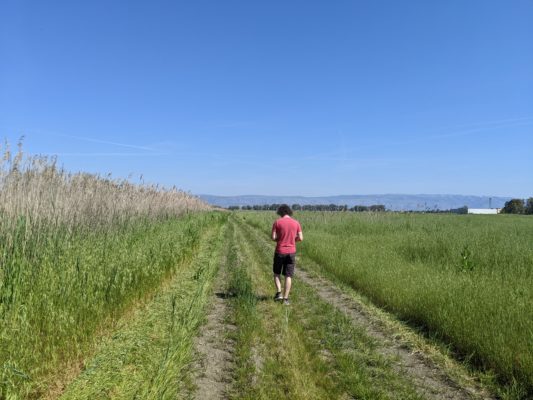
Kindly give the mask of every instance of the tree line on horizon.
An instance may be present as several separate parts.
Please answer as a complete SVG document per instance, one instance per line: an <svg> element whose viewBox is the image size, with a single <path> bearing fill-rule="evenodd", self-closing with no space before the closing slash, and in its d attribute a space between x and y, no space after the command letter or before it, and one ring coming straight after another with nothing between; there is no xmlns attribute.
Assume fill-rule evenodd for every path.
<svg viewBox="0 0 533 400"><path fill-rule="evenodd" d="M511 214L524 214L533 215L533 197L529 197L527 200L519 199L515 198L507 201L501 211L502 213Z"/></svg>
<svg viewBox="0 0 533 400"><path fill-rule="evenodd" d="M356 205L352 207L348 207L348 205L325 204L307 205L294 204L290 207L295 211L324 211L357 212L389 212L394 211L388 209L383 205L372 205L368 206L360 205ZM252 211L276 211L280 204L264 204L262 205L242 205L244 206L234 205L227 207L228 210L233 211L243 210ZM459 208L442 210L438 209L413 210L403 211L401 212L416 213L444 213L467 214L468 210L467 205Z"/></svg>
<svg viewBox="0 0 533 400"><path fill-rule="evenodd" d="M292 204L291 207L293 211L341 211L364 212L364 211L381 212L387 211L384 205L375 205L367 206L357 205L349 208L347 205L325 204L309 205ZM266 211L276 211L281 204L265 204L261 205L228 206L228 210L243 210Z"/></svg>
<svg viewBox="0 0 533 400"><path fill-rule="evenodd" d="M383 205L372 205L368 206L360 205L356 205L352 207L348 207L348 205L326 204L304 205L296 204L292 204L291 207L294 211L332 211L355 212L381 212L390 211ZM533 196L526 200L520 199L512 199L506 202L504 206L501 210L501 213L510 214L526 214L533 215ZM276 204L248 205L233 205L226 208L229 210L276 211L281 204ZM408 211L406 212L443 213L468 214L468 206L464 206L459 208L442 210L438 209L428 209L421 211Z"/></svg>

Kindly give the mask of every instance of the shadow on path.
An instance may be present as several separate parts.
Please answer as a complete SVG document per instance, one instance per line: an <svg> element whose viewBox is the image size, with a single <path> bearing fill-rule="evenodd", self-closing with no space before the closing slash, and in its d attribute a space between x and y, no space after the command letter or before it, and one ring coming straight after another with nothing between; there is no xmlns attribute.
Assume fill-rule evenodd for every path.
<svg viewBox="0 0 533 400"><path fill-rule="evenodd" d="M237 297L237 294L232 292L216 292L215 294L217 298L224 299L228 299ZM260 295L256 295L256 300L259 301L264 301L271 300L271 298L270 296Z"/></svg>

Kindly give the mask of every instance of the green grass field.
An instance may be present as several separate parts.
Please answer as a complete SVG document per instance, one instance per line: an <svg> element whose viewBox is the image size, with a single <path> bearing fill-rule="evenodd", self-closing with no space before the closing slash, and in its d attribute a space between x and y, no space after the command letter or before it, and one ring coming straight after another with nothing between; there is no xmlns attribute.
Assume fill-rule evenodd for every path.
<svg viewBox="0 0 533 400"><path fill-rule="evenodd" d="M507 400L527 399L533 391L533 218L522 216L484 216L374 213L302 212L294 216L302 222L305 240L298 247L299 277L297 272L291 297L292 305L287 307L274 302L271 264L274 245L269 238L274 212L235 212L206 211L202 204L184 207L183 196L150 189L151 202L142 203L148 189L89 179L92 190L87 198L86 186L56 173L62 193L75 193L84 201L51 205L37 197L23 207L12 198L25 198L24 185L18 184L8 197L5 191L0 225L2 266L0 272L0 399L162 399L195 398L196 376L202 373L196 341L211 311L214 281L223 276L224 315L218 317L225 327L209 346L229 346L228 360L218 360L222 369L206 381L219 379L218 398L241 399L424 399L455 398L454 385L461 388L460 398L481 399L491 392ZM416 364L409 370L395 349L403 347L411 354L421 353L433 363L429 371ZM43 189L48 181L39 175ZM317 290L324 283L327 294ZM111 215L104 212L114 204ZM432 379L437 383L420 383Z"/></svg>
<svg viewBox="0 0 533 400"><path fill-rule="evenodd" d="M70 361L83 356L93 345L93 339L98 330L108 330L114 320L134 304L156 289L166 277L174 275L187 264L203 239L204 233L211 226L221 224L223 215L199 214L176 219L157 221L140 221L104 234L74 235L65 240L31 249L31 253L39 258L39 263L22 254L10 260L10 270L4 276L1 294L3 299L0 310L2 316L0 353L3 393L17 392L26 395L44 392L49 383L50 375Z"/></svg>
<svg viewBox="0 0 533 400"><path fill-rule="evenodd" d="M532 390L533 383L533 218L524 216L488 216L372 213L326 213L301 212L296 216L302 223L305 239L300 248L301 253L324 267L322 273L334 280L347 284L367 296L376 304L397 315L403 320L452 347L459 357L466 359L473 365L496 373L501 382L516 386L517 391ZM268 234L273 216L268 213L245 213L243 217L248 223Z"/></svg>

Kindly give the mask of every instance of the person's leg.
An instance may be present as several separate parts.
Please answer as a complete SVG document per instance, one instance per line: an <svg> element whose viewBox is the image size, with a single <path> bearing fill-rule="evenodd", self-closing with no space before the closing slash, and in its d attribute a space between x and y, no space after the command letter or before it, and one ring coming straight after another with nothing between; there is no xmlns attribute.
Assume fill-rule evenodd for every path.
<svg viewBox="0 0 533 400"><path fill-rule="evenodd" d="M288 299L291 288L292 282L292 277L288 276L285 277L284 293L283 297L284 299Z"/></svg>
<svg viewBox="0 0 533 400"><path fill-rule="evenodd" d="M295 265L295 254L287 254L285 260L285 264L283 270L283 275L285 275L285 280L283 298L288 300L292 284L292 278L294 273Z"/></svg>
<svg viewBox="0 0 533 400"><path fill-rule="evenodd" d="M281 283L280 279L280 275L282 272L282 261L281 257L277 254L275 252L273 262L273 270L274 282L276 289L276 293L274 297L274 300L280 300L283 298L282 295Z"/></svg>
<svg viewBox="0 0 533 400"><path fill-rule="evenodd" d="M278 274L274 274L274 281L276 289L277 292L281 292L281 286L280 275Z"/></svg>

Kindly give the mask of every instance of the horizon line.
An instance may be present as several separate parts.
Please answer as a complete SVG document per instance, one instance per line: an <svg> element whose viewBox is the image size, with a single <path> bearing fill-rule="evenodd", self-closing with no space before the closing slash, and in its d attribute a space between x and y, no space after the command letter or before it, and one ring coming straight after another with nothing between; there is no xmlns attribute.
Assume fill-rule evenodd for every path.
<svg viewBox="0 0 533 400"><path fill-rule="evenodd" d="M271 195L257 194L224 195L201 193L195 196L204 196L223 197L227 198L232 197L290 197L313 198L347 197L372 196L450 196L473 197L503 198L522 198L521 196L503 195L485 195L465 194L443 193L416 193L412 194L406 193L382 193L360 194L347 194L325 195L281 195L273 194Z"/></svg>

